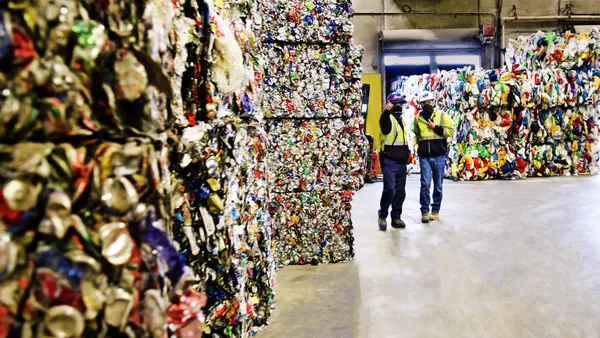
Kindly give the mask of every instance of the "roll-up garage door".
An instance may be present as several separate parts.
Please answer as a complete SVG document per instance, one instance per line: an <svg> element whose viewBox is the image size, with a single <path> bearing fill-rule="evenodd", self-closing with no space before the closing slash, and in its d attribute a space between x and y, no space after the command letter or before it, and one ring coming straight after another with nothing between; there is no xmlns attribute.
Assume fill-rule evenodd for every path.
<svg viewBox="0 0 600 338"><path fill-rule="evenodd" d="M381 33L381 37L383 44L383 53L403 53L431 51L432 52L454 52L462 50L464 52L479 52L484 49L478 37L479 29L454 29L432 30L409 29L405 30L386 30Z"/></svg>
<svg viewBox="0 0 600 338"><path fill-rule="evenodd" d="M386 30L381 33L381 37L383 57L382 61L385 71L383 75L384 89L386 94L390 92L392 83L397 76L416 75L466 67L478 68L482 67L484 52L484 47L479 39L479 29L460 29L426 30L415 29L413 30Z"/></svg>

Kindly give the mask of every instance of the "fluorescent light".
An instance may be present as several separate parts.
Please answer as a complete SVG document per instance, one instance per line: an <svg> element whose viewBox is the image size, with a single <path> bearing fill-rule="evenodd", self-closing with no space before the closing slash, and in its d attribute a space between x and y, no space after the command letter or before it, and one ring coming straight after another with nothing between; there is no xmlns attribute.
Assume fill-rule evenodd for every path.
<svg viewBox="0 0 600 338"><path fill-rule="evenodd" d="M460 65L464 64L473 65L477 68L481 68L481 59L479 55L441 55L436 57L436 61L438 65L444 65L448 64L453 65L459 64Z"/></svg>
<svg viewBox="0 0 600 338"><path fill-rule="evenodd" d="M384 64L387 66L410 65L430 65L430 56L414 56L410 57L406 56L390 55L384 55Z"/></svg>

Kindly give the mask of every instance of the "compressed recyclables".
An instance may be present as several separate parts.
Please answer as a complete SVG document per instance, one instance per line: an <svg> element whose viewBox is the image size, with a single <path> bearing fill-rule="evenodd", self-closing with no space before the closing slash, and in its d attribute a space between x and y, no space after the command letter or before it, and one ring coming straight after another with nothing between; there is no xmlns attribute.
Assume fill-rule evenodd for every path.
<svg viewBox="0 0 600 338"><path fill-rule="evenodd" d="M365 147L364 128L362 118L355 118L350 120L340 119L316 120L280 120L268 121L267 128L270 141L268 155L270 181L272 192L306 192L316 190L320 191L357 190L364 182L364 169L363 155Z"/></svg>
<svg viewBox="0 0 600 338"><path fill-rule="evenodd" d="M333 45L313 45L309 44L287 45L268 43L264 47L264 52L270 64L265 68L263 106L267 118L328 118L357 116L360 110L361 88L361 67L362 49L356 47L337 44Z"/></svg>
<svg viewBox="0 0 600 338"><path fill-rule="evenodd" d="M275 193L272 197L271 212L273 219L274 236L278 238L275 249L275 256L278 263L282 265L295 264L303 265L308 264L333 263L348 261L354 257L353 245L354 241L351 213L351 203L353 192L335 192Z"/></svg>
<svg viewBox="0 0 600 338"><path fill-rule="evenodd" d="M600 87L600 71L594 68L584 68L577 70L567 70L560 68L545 68L534 71L516 67L510 70L476 70L466 69L430 75L400 78L394 84L394 89L412 98L425 89L433 91L437 98L438 106L452 116L456 124L457 133L449 145L447 176L459 180L474 180L492 178L524 178L528 176L544 176L594 174L598 172L598 91ZM410 106L416 106L414 99Z"/></svg>
<svg viewBox="0 0 600 338"><path fill-rule="evenodd" d="M260 14L262 18L262 39L266 41L317 43L347 43L351 41L354 27L351 15L353 11L351 0L320 0L302 1L294 0L290 1L280 0L264 1L260 3Z"/></svg>

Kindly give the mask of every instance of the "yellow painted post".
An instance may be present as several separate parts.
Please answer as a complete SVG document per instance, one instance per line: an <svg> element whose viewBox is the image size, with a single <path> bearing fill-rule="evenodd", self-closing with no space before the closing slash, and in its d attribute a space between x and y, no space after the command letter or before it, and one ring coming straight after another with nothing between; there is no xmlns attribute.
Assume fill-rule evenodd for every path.
<svg viewBox="0 0 600 338"><path fill-rule="evenodd" d="M382 101L381 74L375 73L377 74L363 74L362 79L363 84L370 84L370 91L367 115L366 120L366 134L371 135L374 139L374 148L379 151L380 145L380 135L379 120L382 110Z"/></svg>

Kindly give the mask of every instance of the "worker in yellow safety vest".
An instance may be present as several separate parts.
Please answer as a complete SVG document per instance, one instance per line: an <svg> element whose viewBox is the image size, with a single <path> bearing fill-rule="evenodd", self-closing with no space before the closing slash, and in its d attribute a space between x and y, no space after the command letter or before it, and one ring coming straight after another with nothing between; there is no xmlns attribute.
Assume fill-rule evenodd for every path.
<svg viewBox="0 0 600 338"><path fill-rule="evenodd" d="M432 92L424 91L419 97L420 110L414 121L414 129L418 150L417 152L419 159L421 174L420 204L421 206L422 222L427 223L438 220L443 196L443 182L446 160L448 149L448 139L454 135L454 123L450 116L438 109L434 107L435 101ZM431 192L430 190L432 179L434 184L433 195L433 203L431 203Z"/></svg>
<svg viewBox="0 0 600 338"><path fill-rule="evenodd" d="M380 208L378 216L379 229L382 231L387 231L387 218L390 206L392 207L391 217L392 221L392 227L398 229L403 229L406 227L405 222L401 219L403 203L406 197L405 186L406 188L407 166L410 156L410 152L408 144L409 138L408 134L409 128L402 119L403 106L406 102L405 97L397 93L391 93L387 99L387 105L380 118L381 138L381 149L380 160L383 173L384 182L383 191L380 203Z"/></svg>

